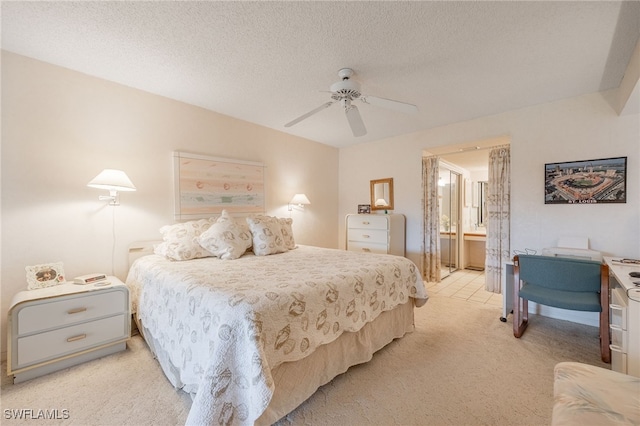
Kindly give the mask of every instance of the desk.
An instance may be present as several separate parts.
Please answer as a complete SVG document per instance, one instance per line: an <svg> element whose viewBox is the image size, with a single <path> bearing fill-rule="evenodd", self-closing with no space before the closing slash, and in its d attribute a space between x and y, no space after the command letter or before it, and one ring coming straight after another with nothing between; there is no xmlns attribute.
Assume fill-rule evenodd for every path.
<svg viewBox="0 0 640 426"><path fill-rule="evenodd" d="M640 281L640 278L631 278L628 273L633 271L640 272L640 264L625 264L615 261L616 257L603 257L609 267L610 279L610 309L611 347L612 370L638 377L640 377L640 287L636 287L633 282Z"/></svg>

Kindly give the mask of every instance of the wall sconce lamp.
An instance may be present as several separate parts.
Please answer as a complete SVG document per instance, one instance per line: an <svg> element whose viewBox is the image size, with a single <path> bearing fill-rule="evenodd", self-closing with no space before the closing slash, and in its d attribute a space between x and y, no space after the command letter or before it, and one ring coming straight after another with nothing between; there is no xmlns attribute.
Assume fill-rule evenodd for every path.
<svg viewBox="0 0 640 426"><path fill-rule="evenodd" d="M293 205L297 205L302 208L303 208L304 205L310 205L310 202L308 198L305 194L295 194L291 200L288 205L288 210L291 211L293 210Z"/></svg>
<svg viewBox="0 0 640 426"><path fill-rule="evenodd" d="M109 205L115 206L120 205L119 200L118 191L136 191L136 188L126 174L126 173L120 170L109 169L105 169L86 185L89 187L108 190L111 195L105 196L99 196L99 200L105 201L109 201Z"/></svg>

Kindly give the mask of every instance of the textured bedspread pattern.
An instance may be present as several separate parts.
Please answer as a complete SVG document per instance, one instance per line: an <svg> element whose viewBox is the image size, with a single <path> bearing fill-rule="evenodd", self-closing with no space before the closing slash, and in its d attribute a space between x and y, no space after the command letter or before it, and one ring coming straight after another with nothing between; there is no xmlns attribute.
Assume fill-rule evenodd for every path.
<svg viewBox="0 0 640 426"><path fill-rule="evenodd" d="M404 257L359 253L306 246L297 249L273 256L246 255L239 259L228 261L212 258L173 263L158 255L147 256L137 260L130 270L127 282L132 291L133 307L156 346L155 351L165 353L159 358L165 372L170 371L177 377L175 385L195 394L187 424L252 424L268 406L274 388L270 371L281 363L302 359L320 345L332 342L344 331L356 331L381 313L413 298L417 307L423 305L428 297L416 265Z"/></svg>
<svg viewBox="0 0 640 426"><path fill-rule="evenodd" d="M561 362L556 365L554 371L554 397L555 401L552 417L552 426L573 425L640 425L640 378L599 367L576 362Z"/></svg>

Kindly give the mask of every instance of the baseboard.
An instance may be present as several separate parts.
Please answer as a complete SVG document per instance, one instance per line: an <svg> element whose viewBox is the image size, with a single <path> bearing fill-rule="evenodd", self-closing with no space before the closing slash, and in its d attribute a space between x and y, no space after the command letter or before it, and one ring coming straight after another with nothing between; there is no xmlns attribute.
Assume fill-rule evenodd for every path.
<svg viewBox="0 0 640 426"><path fill-rule="evenodd" d="M597 327L599 327L599 312L589 312L568 310L541 305L530 301L529 304L529 313L539 314L543 316L577 323Z"/></svg>

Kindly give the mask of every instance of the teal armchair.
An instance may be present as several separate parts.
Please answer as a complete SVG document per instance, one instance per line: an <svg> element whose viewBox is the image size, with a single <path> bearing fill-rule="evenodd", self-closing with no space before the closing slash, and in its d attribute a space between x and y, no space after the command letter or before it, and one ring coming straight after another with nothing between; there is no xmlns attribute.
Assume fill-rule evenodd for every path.
<svg viewBox="0 0 640 426"><path fill-rule="evenodd" d="M601 356L603 361L609 363L611 358L609 344L609 273L607 264L594 261L571 258L529 255L516 255L514 259L514 286L513 331L516 338L521 337L528 324L528 300L543 305L570 310L599 312L599 327Z"/></svg>

